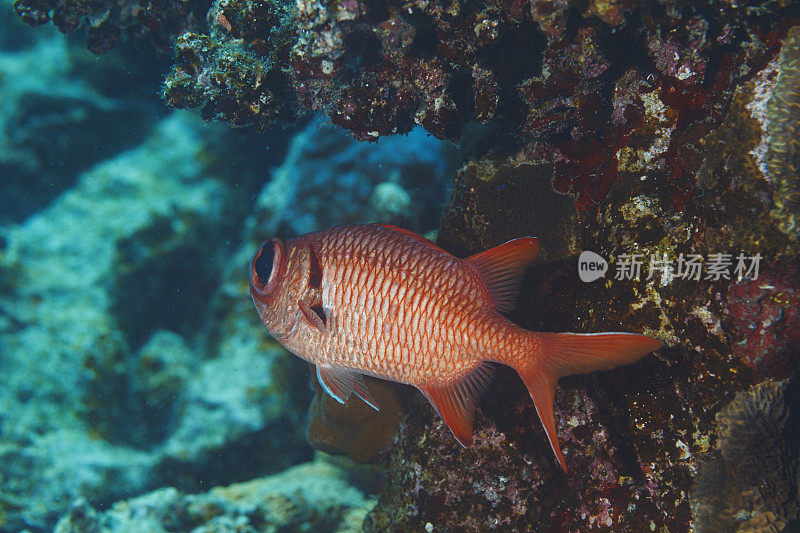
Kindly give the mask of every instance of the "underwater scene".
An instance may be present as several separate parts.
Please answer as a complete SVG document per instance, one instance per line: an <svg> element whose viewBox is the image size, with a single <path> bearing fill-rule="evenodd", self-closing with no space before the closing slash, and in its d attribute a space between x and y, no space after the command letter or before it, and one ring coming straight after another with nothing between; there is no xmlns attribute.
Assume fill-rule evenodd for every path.
<svg viewBox="0 0 800 533"><path fill-rule="evenodd" d="M800 532L800 1L777 0L0 0L0 533L509 532Z"/></svg>

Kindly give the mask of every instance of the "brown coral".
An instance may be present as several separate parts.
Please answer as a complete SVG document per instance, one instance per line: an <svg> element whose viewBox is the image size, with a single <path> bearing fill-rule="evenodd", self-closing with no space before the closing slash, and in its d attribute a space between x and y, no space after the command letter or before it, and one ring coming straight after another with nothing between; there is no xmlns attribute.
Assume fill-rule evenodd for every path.
<svg viewBox="0 0 800 533"><path fill-rule="evenodd" d="M393 441L398 424L404 415L401 399L402 387L396 384L366 377L368 386L381 410L377 412L358 397L353 396L345 404L341 404L323 391L314 375L311 379L314 385L315 395L309 408L309 423L307 434L309 441L316 449L333 454L345 454L358 463L367 463L374 462L380 453L386 450Z"/></svg>
<svg viewBox="0 0 800 533"><path fill-rule="evenodd" d="M798 468L797 413L800 389L797 384L789 381L777 382L768 381L738 394L731 403L717 414L718 449L720 454L705 462L700 469L692 494L692 502L697 532L732 531L748 532L763 531L794 531L800 512L797 496L800 485L797 478Z"/></svg>

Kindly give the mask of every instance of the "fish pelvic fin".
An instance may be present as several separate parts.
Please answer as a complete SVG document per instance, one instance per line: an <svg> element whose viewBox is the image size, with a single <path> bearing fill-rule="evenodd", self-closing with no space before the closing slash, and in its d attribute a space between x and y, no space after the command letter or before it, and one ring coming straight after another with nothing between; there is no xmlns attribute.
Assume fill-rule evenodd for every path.
<svg viewBox="0 0 800 533"><path fill-rule="evenodd" d="M553 451L562 469L566 472L567 467L557 439L553 407L556 382L561 377L569 375L609 369L619 366L633 363L643 356L661 347L661 342L644 335L621 333L578 334L574 333L530 333L534 339L532 353L525 357L516 357L511 365L517 371L527 388L532 399Z"/></svg>
<svg viewBox="0 0 800 533"><path fill-rule="evenodd" d="M343 404L347 402L351 395L355 394L376 411L380 411L379 405L367 387L361 374L349 369L332 365L318 364L316 367L317 377L322 389L338 402Z"/></svg>
<svg viewBox="0 0 800 533"><path fill-rule="evenodd" d="M455 382L444 386L426 385L417 386L433 406L461 445L466 447L472 444L474 415L478 402L494 378L495 370L495 365L489 362L483 362L469 372L463 377Z"/></svg>
<svg viewBox="0 0 800 533"><path fill-rule="evenodd" d="M532 263L537 254L539 247L538 239L533 237L524 237L509 241L503 244L468 257L466 261L474 266L487 286L494 302L495 308L502 313L510 312L514 307L522 279L526 270Z"/></svg>

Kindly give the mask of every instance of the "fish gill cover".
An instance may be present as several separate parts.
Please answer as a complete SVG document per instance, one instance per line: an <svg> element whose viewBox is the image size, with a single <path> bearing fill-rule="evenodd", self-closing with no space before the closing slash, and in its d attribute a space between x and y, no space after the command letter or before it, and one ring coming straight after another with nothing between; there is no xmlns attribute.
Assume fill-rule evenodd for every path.
<svg viewBox="0 0 800 533"><path fill-rule="evenodd" d="M396 531L503 530L791 531L799 526L796 428L799 338L798 185L800 10L794 1L469 1L133 1L15 0L0 9L0 519L0 531L126 531L136 521L150 531L291 529ZM526 234L541 237L541 258L527 277L513 319L527 328L545 331L630 331L653 335L669 347L631 367L562 380L556 398L556 427L570 470L565 476L554 462L526 391L513 373L500 373L477 410L474 447L461 449L429 407L403 389L381 391L403 411L377 420L348 405L340 410L308 387L306 371L264 334L250 305L242 266L266 235L293 236L328 225L374 220L438 234L438 245L462 257ZM732 269L696 280L645 272L651 259L715 255L762 257L758 279L740 279ZM606 279L585 284L576 277L577 254L588 249L613 262ZM635 253L645 259L640 279L614 279L614 266ZM162 76L161 97L172 107L197 109L201 118L240 127L206 126L186 112L169 114L153 96ZM81 37L66 40L48 28L26 29L12 13L33 26L49 23ZM378 464L365 467L313 451L306 439L327 452ZM763 452L749 454L742 442L766 443Z"/></svg>

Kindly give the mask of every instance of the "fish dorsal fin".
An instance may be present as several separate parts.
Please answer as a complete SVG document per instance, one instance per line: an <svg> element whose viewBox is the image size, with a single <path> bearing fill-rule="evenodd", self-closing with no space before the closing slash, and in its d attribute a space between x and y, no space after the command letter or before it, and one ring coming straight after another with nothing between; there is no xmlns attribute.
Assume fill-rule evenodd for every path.
<svg viewBox="0 0 800 533"><path fill-rule="evenodd" d="M419 242L439 251L445 251L434 243L428 239L409 230L392 225L386 224L376 224L376 225L399 233L412 238Z"/></svg>
<svg viewBox="0 0 800 533"><path fill-rule="evenodd" d="M538 251L539 246L538 239L533 237L524 237L509 241L503 244L468 257L466 260L476 268L487 285L493 298L496 309L501 312L508 312L513 309L519 289L522 278L526 270L532 263Z"/></svg>
<svg viewBox="0 0 800 533"><path fill-rule="evenodd" d="M346 368L329 365L318 364L316 368L318 381L322 387L329 395L340 403L344 404L350 397L354 393L375 410L380 411L379 406L367 387L361 374Z"/></svg>
<svg viewBox="0 0 800 533"><path fill-rule="evenodd" d="M460 444L465 447L469 446L472 442L474 412L481 397L490 384L495 374L495 369L493 364L486 362L481 364L458 382L441 387L431 386L422 386L418 387L434 407Z"/></svg>

